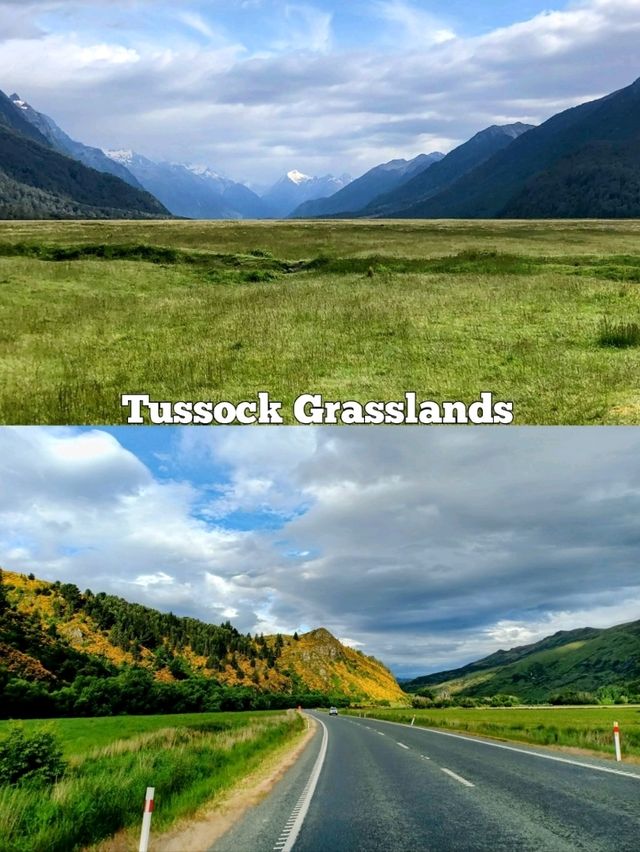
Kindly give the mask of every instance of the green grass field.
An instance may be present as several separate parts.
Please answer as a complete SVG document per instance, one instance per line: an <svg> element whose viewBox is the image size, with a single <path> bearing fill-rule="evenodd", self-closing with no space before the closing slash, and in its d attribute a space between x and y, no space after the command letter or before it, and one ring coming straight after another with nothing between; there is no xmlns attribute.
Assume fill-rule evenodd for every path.
<svg viewBox="0 0 640 852"><path fill-rule="evenodd" d="M26 729L51 724L63 744L68 766L62 778L50 788L27 782L13 786L0 784L0 852L67 852L86 847L130 826L134 832L139 828L146 786L156 787L153 823L156 831L166 829L176 819L193 813L200 806L254 770L266 756L301 732L305 723L298 713L221 713L89 719L59 719L52 723L26 722ZM6 722L0 726L0 740L6 728Z"/></svg>
<svg viewBox="0 0 640 852"><path fill-rule="evenodd" d="M262 711L254 713L248 712L227 712L103 717L87 718L65 718L41 720L30 719L20 722L27 732L46 726L54 732L67 758L81 758L93 750L105 747L116 741L128 740L143 734L150 734L167 728L178 727L193 727L198 728L208 724L212 729L227 730L244 726L253 718L281 717L282 713L278 711ZM12 723L6 720L0 720L0 740Z"/></svg>
<svg viewBox="0 0 640 852"><path fill-rule="evenodd" d="M388 709L372 709L344 711L353 715L363 714L373 718L409 723L415 715L415 725L431 727L539 745L569 747L589 750L614 757L613 732L613 721L620 723L623 757L636 761L640 760L640 706L601 707L534 707L504 708Z"/></svg>
<svg viewBox="0 0 640 852"><path fill-rule="evenodd" d="M6 222L0 224L0 423L118 423L125 419L119 400L122 393L147 393L155 400L244 400L268 390L291 422L291 403L303 392L321 393L329 400L395 400L411 389L421 399L474 401L482 391L492 391L496 399L514 401L516 424L640 424L640 279L639 222L366 222L216 223L170 222Z"/></svg>

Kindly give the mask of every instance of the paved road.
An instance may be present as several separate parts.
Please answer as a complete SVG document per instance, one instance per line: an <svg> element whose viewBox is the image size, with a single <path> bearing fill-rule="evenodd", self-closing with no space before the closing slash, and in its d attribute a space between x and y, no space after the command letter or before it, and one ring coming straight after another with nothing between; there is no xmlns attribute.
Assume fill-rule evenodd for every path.
<svg viewBox="0 0 640 852"><path fill-rule="evenodd" d="M303 755L266 800L214 846L216 852L342 852L396 852L496 850L620 852L640 851L640 769L596 759L575 758L582 766L569 762L574 758L555 752L515 745L507 749L485 741L365 719L343 716L329 719L325 714L312 714L326 724L327 734L321 727Z"/></svg>

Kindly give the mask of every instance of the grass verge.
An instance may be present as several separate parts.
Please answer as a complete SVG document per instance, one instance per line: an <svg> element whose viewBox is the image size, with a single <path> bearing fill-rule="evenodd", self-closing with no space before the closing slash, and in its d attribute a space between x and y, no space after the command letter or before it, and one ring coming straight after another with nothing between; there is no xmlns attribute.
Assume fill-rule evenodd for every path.
<svg viewBox="0 0 640 852"><path fill-rule="evenodd" d="M420 710L416 709L392 710L371 709L343 711L352 715L364 714L372 718L409 724L414 716L416 725L539 745L574 748L592 751L601 755L613 756L613 720L620 723L624 757L640 761L640 707L626 707L496 708L456 708Z"/></svg>
<svg viewBox="0 0 640 852"><path fill-rule="evenodd" d="M123 739L118 739L74 757L61 780L49 788L30 785L0 786L0 824L3 828L0 844L0 852L69 852L97 842L139 821L146 785L156 787L154 825L158 830L166 829L176 818L192 813L205 801L231 786L257 766L266 755L303 729L304 723L299 714L221 714L242 717L233 720L204 718L201 722L149 731Z"/></svg>

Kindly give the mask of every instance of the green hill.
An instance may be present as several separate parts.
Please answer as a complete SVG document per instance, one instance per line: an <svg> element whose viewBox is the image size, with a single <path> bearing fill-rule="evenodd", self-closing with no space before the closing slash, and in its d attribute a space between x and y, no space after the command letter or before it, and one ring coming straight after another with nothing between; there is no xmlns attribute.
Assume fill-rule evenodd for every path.
<svg viewBox="0 0 640 852"><path fill-rule="evenodd" d="M95 218L167 218L171 215L151 194L130 185L118 178L95 170L53 149L43 135L27 121L4 94L0 91L0 219Z"/></svg>
<svg viewBox="0 0 640 852"><path fill-rule="evenodd" d="M640 693L640 620L606 629L583 628L571 631L561 631L536 643L493 654L483 659L460 668L420 677L402 685L407 692L418 692L426 688L437 694L479 698L501 694L514 695L525 701L541 702L564 696L569 699L579 693L595 694L612 687L626 689L631 694Z"/></svg>
<svg viewBox="0 0 640 852"><path fill-rule="evenodd" d="M0 714L19 716L76 715L108 715L113 712L166 712L179 706L182 712L204 709L236 709L321 702L322 697L345 704L357 701L403 702L407 699L390 672L377 660L345 646L323 628L298 636L253 636L241 633L229 623L214 626L196 619L165 613L103 593L81 592L75 585L48 582L10 572L0 572ZM149 696L141 706L139 692Z"/></svg>

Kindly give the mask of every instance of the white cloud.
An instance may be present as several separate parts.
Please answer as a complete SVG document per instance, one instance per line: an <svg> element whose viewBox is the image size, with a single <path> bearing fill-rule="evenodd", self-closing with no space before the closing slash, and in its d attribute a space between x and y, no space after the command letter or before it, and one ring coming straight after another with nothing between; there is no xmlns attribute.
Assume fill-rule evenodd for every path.
<svg viewBox="0 0 640 852"><path fill-rule="evenodd" d="M371 9L388 22L399 25L401 32L403 48L424 48L445 43L456 38L456 32L436 15L417 8L404 0L376 0Z"/></svg>
<svg viewBox="0 0 640 852"><path fill-rule="evenodd" d="M0 86L17 91L83 141L108 148L134 148L153 157L210 163L215 169L263 183L295 165L309 173L358 173L383 160L431 149L446 150L489 124L513 120L542 121L556 111L626 85L638 75L640 67L640 18L637 0L588 0L477 36L455 36L454 25L403 0L385 0L374 7L387 23L381 40L358 48L338 42L332 14L310 4L285 2L255 7L256 27L265 24L262 48L249 53L240 33L216 33L215 16L188 2L175 8L154 4L156 27L122 32L117 26L105 27L100 38L68 23L47 31L37 3L20 6L0 0L0 22L20 19L0 36ZM166 23L178 16L187 27L179 34ZM107 22L111 7L96 0L96 8ZM65 4L52 4L51 15ZM120 15L125 5L114 4Z"/></svg>

